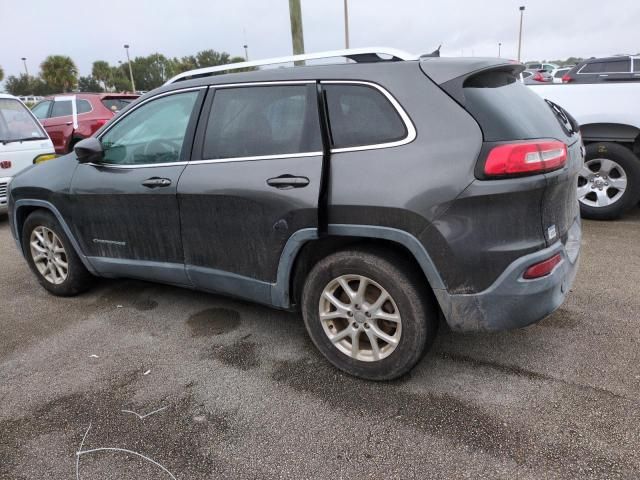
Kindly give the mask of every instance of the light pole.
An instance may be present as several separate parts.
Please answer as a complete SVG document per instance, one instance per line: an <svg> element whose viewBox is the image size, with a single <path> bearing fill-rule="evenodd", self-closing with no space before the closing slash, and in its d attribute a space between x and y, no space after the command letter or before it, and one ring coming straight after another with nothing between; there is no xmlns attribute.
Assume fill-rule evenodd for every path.
<svg viewBox="0 0 640 480"><path fill-rule="evenodd" d="M348 7L348 0L344 0L344 20L345 48L349 50L349 28Z"/></svg>
<svg viewBox="0 0 640 480"><path fill-rule="evenodd" d="M498 44L498 58L502 57L501 56L501 45L502 45L500 41Z"/></svg>
<svg viewBox="0 0 640 480"><path fill-rule="evenodd" d="M22 60L24 65L25 71L27 77L29 76L26 62L27 58L25 57L21 57L21 61Z"/></svg>
<svg viewBox="0 0 640 480"><path fill-rule="evenodd" d="M248 61L248 45L246 44L244 44L243 47L245 51L245 60Z"/></svg>
<svg viewBox="0 0 640 480"><path fill-rule="evenodd" d="M132 70L130 58L129 53L129 45L125 43L124 48L125 48L127 57L129 70L131 83L132 88L132 92L135 93L136 92L134 80Z"/></svg>
<svg viewBox="0 0 640 480"><path fill-rule="evenodd" d="M519 32L518 51L518 55L517 59L519 63L521 60L521 49L522 39L523 19L523 15L525 8L525 6L521 6L519 7L520 13L520 25Z"/></svg>

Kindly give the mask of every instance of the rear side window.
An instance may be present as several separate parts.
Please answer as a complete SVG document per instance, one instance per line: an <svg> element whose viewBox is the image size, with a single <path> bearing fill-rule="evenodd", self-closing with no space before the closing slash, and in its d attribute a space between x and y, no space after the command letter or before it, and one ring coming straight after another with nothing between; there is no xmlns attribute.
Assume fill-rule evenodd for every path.
<svg viewBox="0 0 640 480"><path fill-rule="evenodd" d="M218 89L215 93L212 107L208 122L203 149L203 159L218 159L319 152L322 148L315 90L315 85L279 85L272 86L225 88Z"/></svg>
<svg viewBox="0 0 640 480"><path fill-rule="evenodd" d="M634 65L633 71L636 73L640 73L640 58L635 58L633 61L633 67Z"/></svg>
<svg viewBox="0 0 640 480"><path fill-rule="evenodd" d="M630 59L626 58L628 59L624 59L613 61L609 61L604 63L603 72L606 73L629 73L631 69L630 66Z"/></svg>
<svg viewBox="0 0 640 480"><path fill-rule="evenodd" d="M556 116L544 100L529 88L518 82L511 71L493 70L470 77L463 84L465 107L477 121L482 129L485 141L508 141L526 139L555 138L561 140L568 137L569 133L563 129Z"/></svg>
<svg viewBox="0 0 640 480"><path fill-rule="evenodd" d="M324 84L326 95L333 148L345 148L388 143L401 140L407 136L407 129L397 111L387 98L376 88L364 85L334 84Z"/></svg>
<svg viewBox="0 0 640 480"><path fill-rule="evenodd" d="M77 112L78 114L87 113L91 111L92 109L91 105L89 101L82 99L78 99L76 104Z"/></svg>
<svg viewBox="0 0 640 480"><path fill-rule="evenodd" d="M66 100L62 101L54 101L50 117L72 116L72 107L71 100Z"/></svg>

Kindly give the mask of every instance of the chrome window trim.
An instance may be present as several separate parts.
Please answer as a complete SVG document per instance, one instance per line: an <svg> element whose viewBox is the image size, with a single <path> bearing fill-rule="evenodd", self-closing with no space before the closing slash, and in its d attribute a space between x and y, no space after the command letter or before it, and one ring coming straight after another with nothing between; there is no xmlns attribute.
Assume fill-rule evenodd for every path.
<svg viewBox="0 0 640 480"><path fill-rule="evenodd" d="M582 72L582 70L592 63L612 63L616 61L614 60L607 62L606 61L598 62L585 63L576 73L577 74L592 75L596 75L607 76L610 74L617 74L634 73L633 69L635 60L634 57L625 57L630 61L630 70L626 71L608 72L592 72L594 73L586 72Z"/></svg>
<svg viewBox="0 0 640 480"><path fill-rule="evenodd" d="M101 140L104 135L132 112L136 110L143 105L153 100L174 94L191 91L195 91L208 88L205 86L199 86L173 90L156 95L142 101L123 114L118 116L106 129L97 136L98 140ZM179 161L177 162L141 164L124 164L96 163L90 162L83 164L97 167L123 169L146 168L161 167L186 165L190 162L186 161Z"/></svg>
<svg viewBox="0 0 640 480"><path fill-rule="evenodd" d="M315 84L317 80L279 80L275 81L266 81L244 82L232 83L216 84L212 84L207 87L211 89L223 88L246 87L264 86L277 85L296 85Z"/></svg>
<svg viewBox="0 0 640 480"><path fill-rule="evenodd" d="M217 159L193 160L188 162L189 165L194 165L216 163L220 163L241 162L246 161L269 160L305 157L322 156L323 152L321 151L314 152L309 152L273 155L252 156L246 157L237 157Z"/></svg>
<svg viewBox="0 0 640 480"><path fill-rule="evenodd" d="M395 147L411 143L418 136L414 125L409 116L401 105L390 92L380 85L376 83L367 81L343 80L321 80L320 84L342 84L363 85L372 87L376 89L384 95L394 108L403 122L407 131L407 135L403 139L391 142L350 147L332 148L330 153L339 153L378 149L389 148Z"/></svg>

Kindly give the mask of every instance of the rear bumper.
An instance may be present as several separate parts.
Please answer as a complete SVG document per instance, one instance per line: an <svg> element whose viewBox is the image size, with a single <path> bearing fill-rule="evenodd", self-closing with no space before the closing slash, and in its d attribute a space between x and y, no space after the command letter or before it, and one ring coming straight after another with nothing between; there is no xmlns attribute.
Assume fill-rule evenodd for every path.
<svg viewBox="0 0 640 480"><path fill-rule="evenodd" d="M436 292L445 317L452 330L468 332L473 331L496 331L523 327L545 318L562 304L572 286L577 270L581 237L581 226L579 216L569 231L567 240L565 244L559 241L547 248L522 257L514 261L488 289L474 294L449 294L442 290ZM559 252L564 260L548 275L539 279L527 280L522 276L527 267L552 256Z"/></svg>

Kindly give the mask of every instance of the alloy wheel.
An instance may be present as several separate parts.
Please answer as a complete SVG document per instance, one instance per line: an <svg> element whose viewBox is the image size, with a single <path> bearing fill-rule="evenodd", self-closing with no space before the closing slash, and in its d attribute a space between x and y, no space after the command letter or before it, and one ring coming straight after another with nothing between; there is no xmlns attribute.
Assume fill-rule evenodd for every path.
<svg viewBox="0 0 640 480"><path fill-rule="evenodd" d="M350 274L337 277L324 288L319 303L319 316L324 332L335 347L344 354L356 360L371 362L382 360L390 355L398 346L402 331L402 324L399 309L390 294L381 286L371 279L361 275Z"/></svg>
<svg viewBox="0 0 640 480"><path fill-rule="evenodd" d="M578 199L583 204L592 207L605 207L613 204L621 199L627 187L627 175L623 168L616 162L609 159L597 158L586 161L578 176Z"/></svg>
<svg viewBox="0 0 640 480"><path fill-rule="evenodd" d="M62 284L68 278L68 258L64 247L60 239L53 230L43 226L38 226L32 230L30 238L30 247L32 259L39 273L49 282L56 285Z"/></svg>

